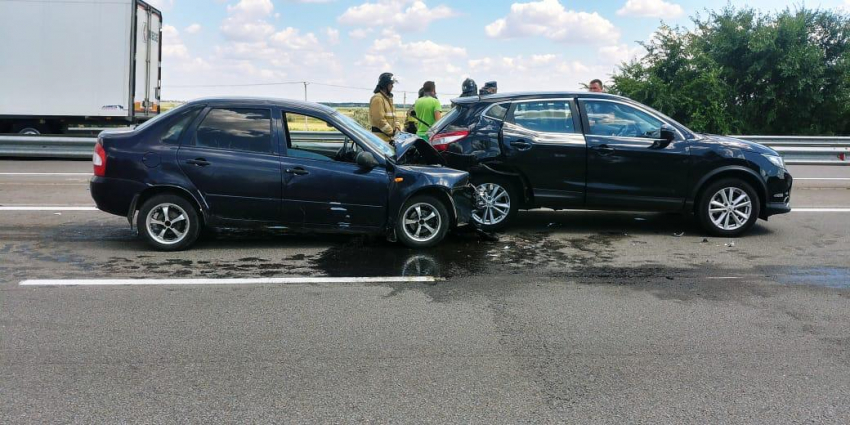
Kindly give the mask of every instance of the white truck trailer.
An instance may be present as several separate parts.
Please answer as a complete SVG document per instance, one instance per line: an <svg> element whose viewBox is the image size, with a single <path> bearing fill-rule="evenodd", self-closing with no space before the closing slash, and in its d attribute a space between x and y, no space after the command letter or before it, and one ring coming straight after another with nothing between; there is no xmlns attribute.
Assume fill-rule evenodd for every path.
<svg viewBox="0 0 850 425"><path fill-rule="evenodd" d="M82 124L93 127L112 124L127 125L153 117L160 112L160 77L162 18L161 12L141 0L0 0L0 133L51 134L64 133L67 127Z"/></svg>

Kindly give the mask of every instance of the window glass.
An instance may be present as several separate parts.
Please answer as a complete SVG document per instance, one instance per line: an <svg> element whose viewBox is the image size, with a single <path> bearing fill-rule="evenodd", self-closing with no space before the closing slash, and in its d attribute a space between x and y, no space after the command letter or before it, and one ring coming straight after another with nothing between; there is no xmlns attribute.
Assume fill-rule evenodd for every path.
<svg viewBox="0 0 850 425"><path fill-rule="evenodd" d="M201 109L196 109L187 112L163 131L161 141L166 144L172 144L174 145L179 144L180 137L188 126L196 116Z"/></svg>
<svg viewBox="0 0 850 425"><path fill-rule="evenodd" d="M327 121L310 116L290 112L283 115L288 129L287 146L287 156L292 157L326 161L354 162L357 155L362 149L343 133Z"/></svg>
<svg viewBox="0 0 850 425"><path fill-rule="evenodd" d="M496 104L489 108L485 114L485 116L500 120L504 120L508 110L509 104Z"/></svg>
<svg viewBox="0 0 850 425"><path fill-rule="evenodd" d="M271 152L271 126L270 111L266 109L228 108L211 109L198 128L196 138L196 147L203 147L266 153Z"/></svg>
<svg viewBox="0 0 850 425"><path fill-rule="evenodd" d="M527 129L540 132L561 133L575 133L575 128L572 116L569 102L565 101L535 101L527 102L517 103L513 113L513 123Z"/></svg>
<svg viewBox="0 0 850 425"><path fill-rule="evenodd" d="M585 107L587 112L589 127L589 134L604 136L636 137L655 138L659 137L662 121L636 108L620 103L600 101L585 101Z"/></svg>

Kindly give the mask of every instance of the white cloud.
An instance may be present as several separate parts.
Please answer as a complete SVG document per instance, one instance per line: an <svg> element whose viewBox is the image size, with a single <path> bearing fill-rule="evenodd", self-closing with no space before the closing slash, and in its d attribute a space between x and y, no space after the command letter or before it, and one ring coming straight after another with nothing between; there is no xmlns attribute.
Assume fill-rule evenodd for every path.
<svg viewBox="0 0 850 425"><path fill-rule="evenodd" d="M317 51L322 49L316 36L312 33L308 33L302 36L300 30L290 27L288 27L283 30L272 35L270 39L273 45L292 50L304 50Z"/></svg>
<svg viewBox="0 0 850 425"><path fill-rule="evenodd" d="M165 24L162 28L162 52L165 59L185 59L189 58L188 49L180 38L179 31L174 26Z"/></svg>
<svg viewBox="0 0 850 425"><path fill-rule="evenodd" d="M842 11L847 12L845 13L850 13L850 0L845 0L843 5L839 5L837 8Z"/></svg>
<svg viewBox="0 0 850 425"><path fill-rule="evenodd" d="M227 6L228 17L223 22L221 26L221 30L225 37L231 40L244 41L258 41L274 33L274 26L267 21L273 11L274 7L270 0L241 0L234 6Z"/></svg>
<svg viewBox="0 0 850 425"><path fill-rule="evenodd" d="M328 42L330 45L334 45L338 44L340 40L339 35L339 30L338 30L334 28L326 28L324 31L327 38Z"/></svg>
<svg viewBox="0 0 850 425"><path fill-rule="evenodd" d="M202 26L196 23L194 23L186 27L184 31L188 34L194 34L198 33L201 30Z"/></svg>
<svg viewBox="0 0 850 425"><path fill-rule="evenodd" d="M379 0L374 3L366 3L348 8L337 20L342 24L355 26L384 27L390 27L399 31L423 31L434 21L457 16L456 12L447 6L441 4L430 9L424 1L418 0Z"/></svg>
<svg viewBox="0 0 850 425"><path fill-rule="evenodd" d="M646 50L642 46L638 45L631 47L626 44L618 44L616 45L604 46L599 49L599 57L604 64L610 64L617 65L623 62L629 62L646 54Z"/></svg>
<svg viewBox="0 0 850 425"><path fill-rule="evenodd" d="M681 16L685 13L683 9L680 5L661 0L627 0L626 4L615 13L620 16L633 16L644 17L667 18L676 18Z"/></svg>
<svg viewBox="0 0 850 425"><path fill-rule="evenodd" d="M542 0L533 2L512 4L509 14L504 18L498 19L485 27L485 31L488 36L495 38L510 38L534 36L542 36L555 41L566 43L596 43L600 44L614 42L619 38L619 30L609 21L596 13L577 12L565 9L559 0Z"/></svg>
<svg viewBox="0 0 850 425"><path fill-rule="evenodd" d="M373 32L372 28L365 29L361 28L360 28L353 30L348 33L350 38L357 39L363 39Z"/></svg>

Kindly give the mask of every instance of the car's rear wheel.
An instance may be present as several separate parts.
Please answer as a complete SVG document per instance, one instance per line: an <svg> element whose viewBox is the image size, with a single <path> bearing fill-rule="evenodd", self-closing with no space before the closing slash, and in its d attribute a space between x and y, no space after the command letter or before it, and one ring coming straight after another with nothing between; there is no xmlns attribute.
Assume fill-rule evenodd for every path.
<svg viewBox="0 0 850 425"><path fill-rule="evenodd" d="M185 249L192 245L198 237L202 226L197 209L189 201L182 197L170 194L163 194L155 196L144 202L139 212L137 220L137 228L140 235L155 249L165 251L176 251Z"/></svg>
<svg viewBox="0 0 850 425"><path fill-rule="evenodd" d="M434 246L444 238L450 225L450 219L447 209L443 202L432 196L422 195L413 197L404 204L396 224L396 234L399 240L405 245L412 248L426 248Z"/></svg>
<svg viewBox="0 0 850 425"><path fill-rule="evenodd" d="M473 177L473 183L483 204L482 208L473 212L472 217L476 225L485 231L497 231L505 228L516 214L519 204L518 192L514 184L508 179L492 175L483 175Z"/></svg>
<svg viewBox="0 0 850 425"><path fill-rule="evenodd" d="M709 185L702 193L698 208L697 215L703 228L712 235L726 237L738 237L750 229L758 219L760 212L760 201L754 189L744 181L736 179L724 179Z"/></svg>

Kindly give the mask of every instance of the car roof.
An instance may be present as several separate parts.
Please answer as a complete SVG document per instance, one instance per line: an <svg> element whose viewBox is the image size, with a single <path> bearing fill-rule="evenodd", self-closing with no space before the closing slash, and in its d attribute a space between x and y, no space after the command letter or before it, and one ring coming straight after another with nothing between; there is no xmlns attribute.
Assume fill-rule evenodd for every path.
<svg viewBox="0 0 850 425"><path fill-rule="evenodd" d="M573 97L604 99L612 99L631 101L630 99L621 96L604 93L598 93L582 91L553 91L551 92L517 92L499 93L490 95L462 97L456 98L451 100L452 103L459 104L490 103L494 103L534 99L557 98L575 98Z"/></svg>
<svg viewBox="0 0 850 425"><path fill-rule="evenodd" d="M270 106L275 106L288 109L293 109L306 110L328 114L333 114L337 111L330 107L318 103L291 99L263 97L237 97L224 96L222 97L210 97L195 99L186 103L188 104L207 104L221 106L247 104Z"/></svg>

